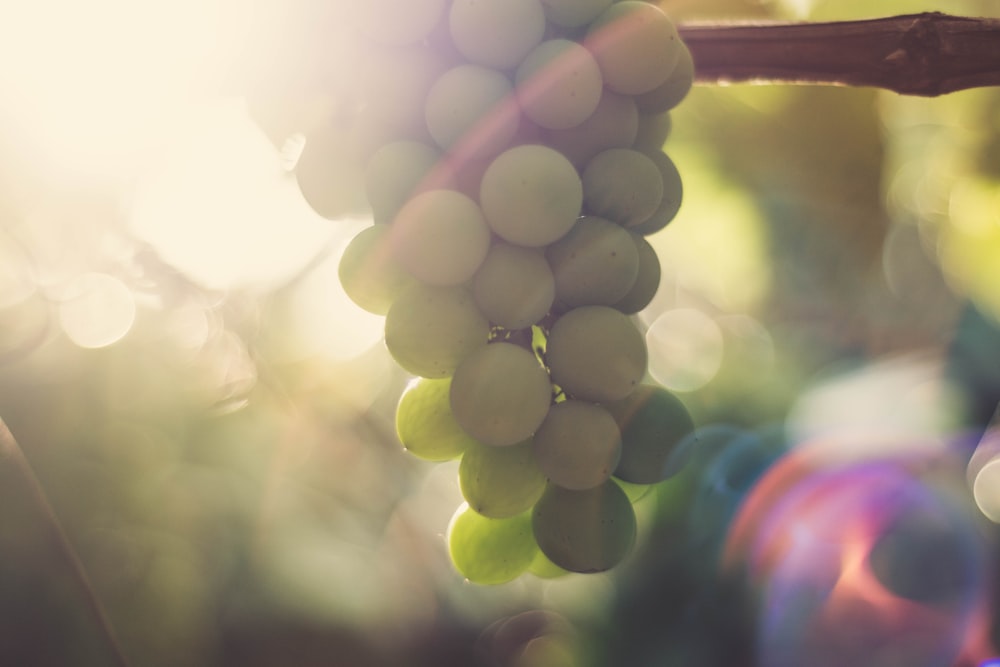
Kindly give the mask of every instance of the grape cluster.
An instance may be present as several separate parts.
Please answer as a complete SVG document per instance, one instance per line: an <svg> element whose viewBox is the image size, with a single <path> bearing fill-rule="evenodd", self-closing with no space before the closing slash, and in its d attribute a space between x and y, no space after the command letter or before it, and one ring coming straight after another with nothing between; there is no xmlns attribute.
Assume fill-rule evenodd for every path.
<svg viewBox="0 0 1000 667"><path fill-rule="evenodd" d="M647 363L646 341L631 317L651 302L660 280L660 262L646 237L667 226L679 209L682 192L678 170L661 148L671 125L669 111L686 95L694 77L691 57L668 16L655 5L639 1L586 0L369 0L359 16L359 29L371 50L370 62L360 63L367 92L361 118L372 149L366 157L364 189L375 221L346 247L339 274L347 294L364 309L385 316L385 344L398 365L416 377L399 400L396 423L399 440L411 454L434 462L460 458L459 479L464 500L448 530L449 550L456 568L472 582L507 582L522 573L597 572L612 568L628 554L637 536L633 502L650 486L677 471L671 449L694 428L684 404L666 390L645 382Z"/></svg>

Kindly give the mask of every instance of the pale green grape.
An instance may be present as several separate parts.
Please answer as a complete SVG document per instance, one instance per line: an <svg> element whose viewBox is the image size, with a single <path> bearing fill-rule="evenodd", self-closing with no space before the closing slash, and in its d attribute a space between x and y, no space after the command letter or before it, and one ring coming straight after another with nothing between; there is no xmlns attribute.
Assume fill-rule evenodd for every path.
<svg viewBox="0 0 1000 667"><path fill-rule="evenodd" d="M308 134L294 171L298 186L306 202L318 215L331 220L364 213L369 209L364 194L364 164L351 149L349 137L340 128L324 127Z"/></svg>
<svg viewBox="0 0 1000 667"><path fill-rule="evenodd" d="M376 223L388 223L413 194L431 188L431 176L441 157L440 151L424 143L416 141L406 140L387 144L375 152L368 161L365 173L366 194Z"/></svg>
<svg viewBox="0 0 1000 667"><path fill-rule="evenodd" d="M393 251L401 265L419 280L431 285L455 285L469 280L479 268L489 249L491 235L489 228L478 205L468 196L452 190L433 190L419 194L407 201L394 218L390 228Z"/></svg>
<svg viewBox="0 0 1000 667"><path fill-rule="evenodd" d="M660 151L672 131L672 118L669 112L658 114L639 114L636 135L632 147L642 151Z"/></svg>
<svg viewBox="0 0 1000 667"><path fill-rule="evenodd" d="M539 0L454 0L448 18L449 28L455 47L472 63L499 69L512 69L536 46L541 42L545 31L545 15Z"/></svg>
<svg viewBox="0 0 1000 667"><path fill-rule="evenodd" d="M495 240L473 280L473 294L482 312L492 322L507 329L515 330L526 328L542 319L552 305L555 295L555 281L546 258L540 250L516 246Z"/></svg>
<svg viewBox="0 0 1000 667"><path fill-rule="evenodd" d="M449 395L451 378L436 379L420 378L411 382L403 392L397 406L395 418L397 436L405 449L418 458L434 462L451 460L480 445L457 424L451 412Z"/></svg>
<svg viewBox="0 0 1000 667"><path fill-rule="evenodd" d="M572 226L580 213L583 199L582 183L574 166L556 150L543 145L529 144L514 147L499 155L489 166L483 176L480 187L480 203L488 222L496 234L511 243L532 247L544 246L563 236Z"/></svg>
<svg viewBox="0 0 1000 667"><path fill-rule="evenodd" d="M456 569L471 582L484 585L495 585L509 582L524 573L533 561L538 549L532 533L531 515L527 512L508 518L490 518L479 515L464 502L451 519L447 532L449 554Z"/></svg>
<svg viewBox="0 0 1000 667"><path fill-rule="evenodd" d="M459 468L459 485L464 498L477 513L494 518L505 518L524 512L532 507L541 495L545 486L545 478L534 458L530 440L516 445L505 447L498 447L476 443L465 450Z"/></svg>
<svg viewBox="0 0 1000 667"><path fill-rule="evenodd" d="M389 309L385 322L385 343L391 355L402 368L415 375L431 378L442 378L451 376L462 359L475 350L486 345L489 334L489 323L479 311L470 292L463 287L434 287L416 283L400 294Z"/></svg>
<svg viewBox="0 0 1000 667"><path fill-rule="evenodd" d="M561 387L570 397L596 402L615 401L626 397L639 384L645 373L648 359L643 336L628 317L615 309L605 306L583 306L571 310L560 317L551 328L546 345L546 358L553 382Z"/></svg>
<svg viewBox="0 0 1000 667"><path fill-rule="evenodd" d="M578 168L582 168L593 157L604 150L611 148L627 148L632 146L636 139L638 129L639 115L632 97L618 94L605 88L593 113L581 123L570 128L549 130L546 134L546 143L563 154Z"/></svg>
<svg viewBox="0 0 1000 667"><path fill-rule="evenodd" d="M514 99L513 87L509 79L498 71L477 65L463 64L448 70L430 87L424 107L426 123L432 137L442 149L461 155L465 159L493 156L509 145L518 128L520 111Z"/></svg>
<svg viewBox="0 0 1000 667"><path fill-rule="evenodd" d="M628 482L613 476L611 479L620 486L625 493L629 500L633 505L643 498L647 496L654 488L653 484L641 484Z"/></svg>
<svg viewBox="0 0 1000 667"><path fill-rule="evenodd" d="M602 88L601 71L590 52L577 42L564 39L553 39L541 43L526 56L517 69L515 77L517 99L526 116L544 128L559 129L572 127L586 120L595 110L601 98Z"/></svg>
<svg viewBox="0 0 1000 667"><path fill-rule="evenodd" d="M569 306L614 304L625 296L636 281L639 267L638 249L629 232L619 225L598 217L586 216L580 218L567 234L547 248L546 253L555 280L556 300Z"/></svg>
<svg viewBox="0 0 1000 667"><path fill-rule="evenodd" d="M572 399L568 399L552 406L533 439L534 453L538 466L550 482L566 489L581 490L598 486L610 477L618 463L621 447L621 435L614 419L609 412L599 405Z"/></svg>
<svg viewBox="0 0 1000 667"><path fill-rule="evenodd" d="M417 281L396 261L391 249L388 225L372 225L359 232L349 243L345 249L338 267L338 276L344 291L353 302L368 312L385 316L396 297Z"/></svg>
<svg viewBox="0 0 1000 667"><path fill-rule="evenodd" d="M393 136L404 137L425 138L428 134L423 110L425 99L433 83L451 67L450 61L432 49L422 45L394 48L373 48L358 65L361 96L364 105L363 114L374 119L387 126Z"/></svg>
<svg viewBox="0 0 1000 667"><path fill-rule="evenodd" d="M678 60L668 79L651 91L635 96L635 102L639 111L644 114L662 114L676 107L684 98L692 87L694 75L694 66L691 54L687 46L682 43Z"/></svg>
<svg viewBox="0 0 1000 667"><path fill-rule="evenodd" d="M533 561L529 566L528 571L535 576L544 579L555 579L570 574L570 572L554 563L539 549Z"/></svg>
<svg viewBox="0 0 1000 667"><path fill-rule="evenodd" d="M613 4L590 24L584 42L594 55L601 68L606 86L619 93L635 95L653 90L667 79L680 57L682 43L673 22L659 7L645 2L626 1Z"/></svg>
<svg viewBox="0 0 1000 667"><path fill-rule="evenodd" d="M629 554L635 542L637 529L635 515L630 502L623 490L611 479L600 485L586 490L567 490L550 483L532 511L532 529L539 548L553 564L571 572L589 573L606 571L618 564Z"/></svg>
<svg viewBox="0 0 1000 667"><path fill-rule="evenodd" d="M674 162L661 150L650 150L643 153L650 158L658 170L663 186L663 193L660 204L651 216L643 222L629 226L629 230L645 235L650 235L666 227L676 216L681 206L683 198L683 185L680 174Z"/></svg>
<svg viewBox="0 0 1000 667"><path fill-rule="evenodd" d="M611 148L598 154L587 163L582 175L584 202L588 212L625 226L637 225L649 219L660 205L663 195L663 179L658 168L651 158L639 151L627 148Z"/></svg>
<svg viewBox="0 0 1000 667"><path fill-rule="evenodd" d="M469 433L478 440L489 445L502 446L514 445L531 437L545 418L551 402L552 388L547 374L533 353L512 343L497 342L475 350L462 360L455 371L451 389L451 404L456 420Z"/></svg>
<svg viewBox="0 0 1000 667"><path fill-rule="evenodd" d="M591 22L611 5L613 0L541 0L547 18L552 24L569 28L579 28Z"/></svg>
<svg viewBox="0 0 1000 667"><path fill-rule="evenodd" d="M605 406L620 427L622 436L622 449L620 462L614 473L616 477L629 482L641 484L651 484L659 482L677 473L681 465L667 465L668 460L680 442L693 433L694 424L687 408L677 397L664 388L656 385L643 384L622 401L609 403Z"/></svg>
<svg viewBox="0 0 1000 667"><path fill-rule="evenodd" d="M442 18L447 0L406 0L402 3L398 0L366 0L358 4L360 33L379 44L396 45L404 45L417 43L427 37Z"/></svg>
<svg viewBox="0 0 1000 667"><path fill-rule="evenodd" d="M637 276L630 290L619 300L612 304L615 309L627 314L635 314L648 306L651 302L658 290L661 279L661 267L657 253L650 243L641 235L633 231L628 231L637 248L638 262L638 269Z"/></svg>

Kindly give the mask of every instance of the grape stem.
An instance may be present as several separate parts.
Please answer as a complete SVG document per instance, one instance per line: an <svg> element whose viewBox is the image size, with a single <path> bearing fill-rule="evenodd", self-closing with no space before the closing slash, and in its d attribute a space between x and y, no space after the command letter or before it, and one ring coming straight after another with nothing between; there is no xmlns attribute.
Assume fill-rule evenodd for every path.
<svg viewBox="0 0 1000 667"><path fill-rule="evenodd" d="M966 89L1000 85L1000 19L951 16L937 11L868 20L798 23L678 24L679 33L691 51L695 66L697 84L714 85L730 83L816 84L882 88L902 94L931 97Z"/></svg>

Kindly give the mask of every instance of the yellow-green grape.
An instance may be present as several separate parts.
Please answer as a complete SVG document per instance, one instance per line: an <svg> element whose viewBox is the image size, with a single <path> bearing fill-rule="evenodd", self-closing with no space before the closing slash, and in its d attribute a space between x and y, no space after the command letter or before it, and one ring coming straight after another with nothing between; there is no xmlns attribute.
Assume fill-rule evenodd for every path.
<svg viewBox="0 0 1000 667"><path fill-rule="evenodd" d="M618 464L621 448L621 435L614 419L609 412L599 405L572 399L568 399L552 406L533 439L534 454L539 467L550 482L566 489L582 490L598 486L608 479Z"/></svg>
<svg viewBox="0 0 1000 667"><path fill-rule="evenodd" d="M530 440L508 447L496 447L477 443L466 448L459 466L459 481L461 492L471 508L481 515L493 518L505 518L527 511L532 507L544 491L545 479L535 460Z"/></svg>
<svg viewBox="0 0 1000 667"><path fill-rule="evenodd" d="M313 211L324 218L333 220L367 212L367 202L364 196L364 162L358 159L352 149L348 135L339 128L324 127L308 134L294 171L297 183L304 198Z"/></svg>
<svg viewBox="0 0 1000 667"><path fill-rule="evenodd" d="M650 243L640 234L633 231L629 231L630 236L636 245L638 258L638 272L632 287L621 299L612 304L615 309L627 314L636 314L650 304L658 290L661 279L661 266L657 253Z"/></svg>
<svg viewBox="0 0 1000 667"><path fill-rule="evenodd" d="M591 22L611 5L614 0L541 0L546 17L552 24L568 28L579 28Z"/></svg>
<svg viewBox="0 0 1000 667"><path fill-rule="evenodd" d="M532 49L541 42L545 31L545 15L539 0L454 0L448 18L449 28L455 47L472 63L503 70L515 68Z"/></svg>
<svg viewBox="0 0 1000 667"><path fill-rule="evenodd" d="M358 66L359 72L359 86L364 107L363 114L387 126L394 136L424 139L428 134L423 109L427 94L434 82L451 67L451 63L433 49L421 45L406 47L373 49Z"/></svg>
<svg viewBox="0 0 1000 667"><path fill-rule="evenodd" d="M401 45L414 44L426 38L442 18L445 10L446 0L407 0L403 2L396 0L366 0L356 5L359 12L359 27L361 34L375 42L388 45Z"/></svg>
<svg viewBox="0 0 1000 667"><path fill-rule="evenodd" d="M590 573L607 571L622 561L630 552L635 542L637 529L635 515L630 501L619 485L610 479L599 486L579 491L564 489L550 483L532 511L532 529L539 548L553 564L571 572Z"/></svg>
<svg viewBox="0 0 1000 667"><path fill-rule="evenodd" d="M631 503L634 504L649 494L654 488L653 484L638 484L625 481L613 476L611 479L620 486L625 493Z"/></svg>
<svg viewBox="0 0 1000 667"><path fill-rule="evenodd" d="M694 423L685 405L673 394L664 388L657 385L643 384L623 400L606 404L606 408L613 416L621 430L622 438L621 458L613 475L625 481L640 484L653 484L668 478L677 473L684 463L671 456L680 442L693 433Z"/></svg>
<svg viewBox="0 0 1000 667"><path fill-rule="evenodd" d="M442 378L451 376L462 359L475 350L487 344L489 333L489 323L479 311L470 292L462 287L435 287L416 283L400 294L389 309L385 321L385 344L390 354L401 367L412 374L429 378Z"/></svg>
<svg viewBox="0 0 1000 667"><path fill-rule="evenodd" d="M451 390L451 406L456 419L463 428L480 442L496 446L507 446L519 443L531 437L545 418L551 402L552 388L547 374L533 353L512 343L497 342L475 350L465 357L455 370Z"/></svg>
<svg viewBox="0 0 1000 667"><path fill-rule="evenodd" d="M546 143L563 154L578 168L582 168L593 157L604 150L611 148L629 148L635 142L638 130L639 115L632 97L618 94L605 89L593 113L581 123L571 128L549 130L546 134Z"/></svg>
<svg viewBox="0 0 1000 667"><path fill-rule="evenodd" d="M587 119L595 110L600 100L603 86L601 71L590 52L577 42L565 39L553 39L541 43L526 56L517 69L515 77L517 99L526 116L543 128L557 129L573 127Z"/></svg>
<svg viewBox="0 0 1000 667"><path fill-rule="evenodd" d="M683 198L683 185L680 174L674 162L661 150L651 150L643 152L654 164L659 172L663 188L663 193L660 204L651 216L645 221L629 226L630 230L647 236L657 232L666 227L676 216L681 206Z"/></svg>
<svg viewBox="0 0 1000 667"><path fill-rule="evenodd" d="M426 123L431 135L440 147L469 159L496 155L509 145L518 128L520 111L514 99L513 87L509 79L498 71L477 65L463 64L448 70L430 87L424 107Z"/></svg>
<svg viewBox="0 0 1000 667"><path fill-rule="evenodd" d="M475 276L472 285L473 293L481 311L492 322L507 329L514 330L527 328L541 320L549 310L555 297L555 281L550 266L541 250L512 245L501 241L495 241Z"/></svg>
<svg viewBox="0 0 1000 667"><path fill-rule="evenodd" d="M556 298L560 303L570 306L591 305L611 305L623 298L635 283L639 268L638 249L629 232L620 226L607 220L592 216L581 217L568 233L545 250L555 280Z"/></svg>
<svg viewBox="0 0 1000 667"><path fill-rule="evenodd" d="M590 24L584 42L594 55L601 68L606 86L619 93L636 95L653 90L667 79L678 61L682 44L673 21L658 7L649 3L632 0L613 4Z"/></svg>
<svg viewBox="0 0 1000 667"><path fill-rule="evenodd" d="M490 226L497 235L511 243L531 247L540 247L553 242L568 232L580 214L583 198L583 187L575 167L558 151L543 145L529 144L514 147L500 154L485 171L480 186L480 204Z"/></svg>
<svg viewBox="0 0 1000 667"><path fill-rule="evenodd" d="M588 162L582 175L584 202L588 212L625 226L637 225L649 219L658 208L663 198L663 177L651 158L639 151L627 148L613 148L601 152Z"/></svg>
<svg viewBox="0 0 1000 667"><path fill-rule="evenodd" d="M539 578L546 579L555 579L570 574L570 572L554 563L539 549L532 563L529 565L528 572Z"/></svg>
<svg viewBox="0 0 1000 667"><path fill-rule="evenodd" d="M668 79L651 91L635 96L635 102L639 111L644 114L662 114L676 107L686 96L693 85L694 73L694 65L690 50L682 43L678 60Z"/></svg>
<svg viewBox="0 0 1000 667"><path fill-rule="evenodd" d="M672 127L672 118L669 112L658 114L639 114L636 135L632 147L638 150L647 151L654 151L661 150L670 134Z"/></svg>
<svg viewBox="0 0 1000 667"><path fill-rule="evenodd" d="M345 292L353 302L368 312L384 316L400 293L417 281L397 262L391 249L388 225L373 225L360 231L348 244L341 258L338 268L339 279Z"/></svg>
<svg viewBox="0 0 1000 667"><path fill-rule="evenodd" d="M403 140L384 145L372 155L367 164L365 175L365 189L375 223L389 223L403 205L417 192L431 188L431 174L441 158L440 151L424 143L410 140Z"/></svg>
<svg viewBox="0 0 1000 667"><path fill-rule="evenodd" d="M397 435L404 448L413 455L424 460L437 462L455 459L479 445L457 424L451 412L449 396L451 378L436 379L421 378L411 381L401 396L396 409L395 422Z"/></svg>
<svg viewBox="0 0 1000 667"><path fill-rule="evenodd" d="M490 518L479 515L464 502L452 517L447 530L447 538L449 554L456 570L472 583L484 585L496 585L511 581L525 572L533 561L538 549L532 533L531 513L527 512L508 518Z"/></svg>
<svg viewBox="0 0 1000 667"><path fill-rule="evenodd" d="M443 286L464 283L475 274L488 252L491 238L489 228L478 205L468 196L452 190L433 190L415 195L403 206L394 218L390 228L393 251L402 266L418 279L428 284Z"/></svg>
<svg viewBox="0 0 1000 667"><path fill-rule="evenodd" d="M546 346L546 358L553 382L559 386L571 397L587 401L604 402L623 399L634 390L644 377L648 359L646 346L642 335L629 318L621 312L606 306L583 306L571 310L561 316L551 327Z"/></svg>

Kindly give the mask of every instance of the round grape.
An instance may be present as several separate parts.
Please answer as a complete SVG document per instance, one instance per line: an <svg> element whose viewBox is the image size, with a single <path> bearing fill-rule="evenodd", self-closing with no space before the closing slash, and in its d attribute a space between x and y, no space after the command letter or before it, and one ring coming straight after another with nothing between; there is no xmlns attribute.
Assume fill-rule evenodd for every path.
<svg viewBox="0 0 1000 667"><path fill-rule="evenodd" d="M555 281L556 300L568 306L592 305L610 305L623 298L635 283L639 268L638 250L628 231L616 224L598 217L586 216L580 218L567 234L547 248L546 253Z"/></svg>
<svg viewBox="0 0 1000 667"><path fill-rule="evenodd" d="M556 129L573 127L587 119L595 110L601 98L602 88L601 70L588 50L576 42L564 39L554 39L543 42L528 54L517 69L515 79L517 99L526 116L542 127Z"/></svg>
<svg viewBox="0 0 1000 667"><path fill-rule="evenodd" d="M459 468L459 481L461 492L471 508L481 515L493 518L506 518L529 510L539 498L545 487L545 478L534 458L531 442L527 441L510 447L496 447L477 443L465 449Z"/></svg>
<svg viewBox="0 0 1000 667"><path fill-rule="evenodd" d="M593 157L604 150L611 148L629 148L635 142L638 130L639 115L632 97L618 94L605 89L593 113L581 123L570 128L549 130L546 134L546 143L563 154L578 168L582 168Z"/></svg>
<svg viewBox="0 0 1000 667"><path fill-rule="evenodd" d="M632 147L645 152L661 150L672 130L672 118L669 112L658 114L639 114L636 135Z"/></svg>
<svg viewBox="0 0 1000 667"><path fill-rule="evenodd" d="M414 284L415 280L396 260L391 249L389 227L384 225L372 225L359 232L349 243L345 249L338 267L338 276L344 291L353 302L368 312L384 316L396 298L408 287Z"/></svg>
<svg viewBox="0 0 1000 667"><path fill-rule="evenodd" d="M649 92L635 96L635 102L639 111L644 114L662 114L674 108L681 102L691 89L694 77L694 67L690 50L682 43L678 60L673 70L667 80Z"/></svg>
<svg viewBox="0 0 1000 667"><path fill-rule="evenodd" d="M455 459L478 445L456 422L451 411L449 395L451 380L447 378L439 379L418 378L410 383L401 396L396 409L395 421L397 435L403 447L409 452L420 459L437 462Z"/></svg>
<svg viewBox="0 0 1000 667"><path fill-rule="evenodd" d="M451 519L447 532L449 554L456 569L471 582L483 585L495 585L509 582L524 573L534 560L538 549L532 533L531 516L528 512L508 518L497 519L481 516L463 502Z"/></svg>
<svg viewBox="0 0 1000 667"><path fill-rule="evenodd" d="M454 0L449 15L449 27L455 47L472 63L503 70L514 68L536 46L541 42L545 31L545 15L539 0Z"/></svg>
<svg viewBox="0 0 1000 667"><path fill-rule="evenodd" d="M649 235L657 232L666 227L676 216L680 209L683 198L683 185L680 174L674 162L661 150L652 150L643 152L654 164L659 172L663 186L663 195L660 203L656 210L647 220L629 227L630 230L644 235Z"/></svg>
<svg viewBox="0 0 1000 667"><path fill-rule="evenodd" d="M511 245L497 240L492 246L474 278L473 291L476 301L484 315L493 323L510 330L524 329L541 320L549 310L555 297L555 279L543 253L537 249Z"/></svg>
<svg viewBox="0 0 1000 667"><path fill-rule="evenodd" d="M428 188L430 175L441 158L440 152L424 143L410 140L403 140L384 145L374 153L368 161L365 173L365 189L375 223L389 223L412 195Z"/></svg>
<svg viewBox="0 0 1000 667"><path fill-rule="evenodd" d="M584 201L587 211L625 226L637 225L649 219L657 209L663 199L663 179L655 163L646 155L636 150L625 148L613 148L601 152L588 162L582 174Z"/></svg>
<svg viewBox="0 0 1000 667"><path fill-rule="evenodd" d="M613 4L591 23L584 40L585 46L590 49L601 68L605 83L609 88L619 93L635 95L653 90L667 79L678 61L682 44L674 24L660 8L649 3L632 0Z"/></svg>
<svg viewBox="0 0 1000 667"><path fill-rule="evenodd" d="M554 25L570 28L579 28L591 22L611 5L614 0L541 0L547 19Z"/></svg>
<svg viewBox="0 0 1000 667"><path fill-rule="evenodd" d="M601 406L577 400L569 399L553 405L533 439L534 454L539 467L551 483L567 489L581 490L598 486L607 480L618 465L622 443L619 429L612 415Z"/></svg>
<svg viewBox="0 0 1000 667"><path fill-rule="evenodd" d="M668 460L676 462L676 457L670 458L679 444L694 432L694 423L685 405L672 393L660 386L645 384L640 386L626 398L605 406L621 429L622 445L621 458L613 474L620 479L637 484L653 484L668 478L680 470L680 466L668 466Z"/></svg>

